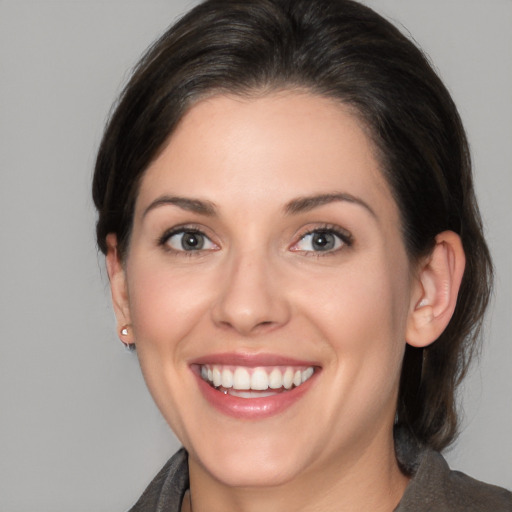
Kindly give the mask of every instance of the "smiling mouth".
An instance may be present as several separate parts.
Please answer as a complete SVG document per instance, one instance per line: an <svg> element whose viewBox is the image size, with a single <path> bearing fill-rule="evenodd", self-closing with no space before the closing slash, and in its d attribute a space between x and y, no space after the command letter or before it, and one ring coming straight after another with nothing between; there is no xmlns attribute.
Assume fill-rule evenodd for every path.
<svg viewBox="0 0 512 512"><path fill-rule="evenodd" d="M201 364L199 373L202 379L212 387L225 394L241 398L261 398L275 395L289 391L300 386L312 377L315 372L315 367L272 366L268 367L255 367Z"/></svg>

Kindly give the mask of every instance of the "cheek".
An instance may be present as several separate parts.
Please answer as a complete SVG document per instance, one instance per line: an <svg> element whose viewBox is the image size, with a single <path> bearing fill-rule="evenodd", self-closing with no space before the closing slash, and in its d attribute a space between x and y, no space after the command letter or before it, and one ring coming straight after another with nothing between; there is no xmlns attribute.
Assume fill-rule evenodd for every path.
<svg viewBox="0 0 512 512"><path fill-rule="evenodd" d="M146 260L141 265L135 265L128 269L129 280L128 289L130 300L130 310L136 342L146 345L152 345L155 349L168 350L170 345L176 344L187 337L188 332L197 325L204 312L208 309L212 293L215 288L213 276L207 272L175 272L171 267Z"/></svg>
<svg viewBox="0 0 512 512"><path fill-rule="evenodd" d="M134 260L127 269L131 319L137 347L137 356L147 385L158 407L175 433L182 442L187 439L187 424L193 423L189 416L194 409L194 402L199 398L189 392L194 388L190 384L191 375L188 369L187 360L205 337L205 331L201 327L211 302L211 291L215 289L211 273L200 272L188 273L182 271L178 272L168 264L146 258Z"/></svg>
<svg viewBox="0 0 512 512"><path fill-rule="evenodd" d="M334 364L343 367L344 371L340 372L341 378L349 379L377 387L383 383L396 381L399 376L405 343L405 333L409 302L409 283L407 258L398 256L394 262L382 257L359 261L353 265L348 265L323 282L310 283L306 292L302 294L304 310L308 309L311 320L321 331L321 337L329 343Z"/></svg>

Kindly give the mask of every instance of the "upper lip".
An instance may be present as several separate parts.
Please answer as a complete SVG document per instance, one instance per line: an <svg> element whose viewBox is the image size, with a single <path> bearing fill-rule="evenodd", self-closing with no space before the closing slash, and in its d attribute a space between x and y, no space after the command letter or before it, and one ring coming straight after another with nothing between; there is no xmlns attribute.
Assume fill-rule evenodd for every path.
<svg viewBox="0 0 512 512"><path fill-rule="evenodd" d="M251 367L276 366L320 366L317 362L309 360L304 360L277 354L265 353L254 354L233 352L229 353L217 353L205 355L192 360L190 364L200 365L213 364Z"/></svg>

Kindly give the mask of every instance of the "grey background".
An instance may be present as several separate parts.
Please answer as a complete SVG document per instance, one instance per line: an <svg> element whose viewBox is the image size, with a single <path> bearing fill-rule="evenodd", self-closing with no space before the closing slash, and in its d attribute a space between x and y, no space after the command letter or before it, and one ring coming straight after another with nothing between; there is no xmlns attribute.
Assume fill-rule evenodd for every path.
<svg viewBox="0 0 512 512"><path fill-rule="evenodd" d="M135 356L124 351L117 338L103 263L94 246L94 214L89 192L94 156L109 108L136 59L157 34L194 2L147 0L0 0L0 507L0 511L79 512L126 510L178 445L147 394ZM448 457L452 465L478 478L512 488L512 342L512 207L510 198L512 190L512 1L508 0L375 0L367 2L385 15L406 26L431 57L458 103L472 144L478 193L497 270L497 288L481 364L465 383L462 394L465 413L463 434Z"/></svg>

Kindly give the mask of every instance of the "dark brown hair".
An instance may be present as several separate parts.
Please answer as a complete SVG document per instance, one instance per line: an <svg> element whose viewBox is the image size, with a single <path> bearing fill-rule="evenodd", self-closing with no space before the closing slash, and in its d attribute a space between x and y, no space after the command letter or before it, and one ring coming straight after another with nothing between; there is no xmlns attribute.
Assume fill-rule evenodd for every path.
<svg viewBox="0 0 512 512"><path fill-rule="evenodd" d="M100 249L106 253L106 234L117 233L121 254L128 248L135 201L141 176L163 147L184 114L199 98L218 93L246 95L281 89L302 89L337 100L353 109L362 120L374 142L382 168L401 212L403 236L411 261L426 254L432 249L435 235L448 229L460 234L467 262L455 312L447 328L437 341L425 349L406 348L397 408L397 424L406 426L419 442L440 450L453 440L457 431L455 390L466 371L475 348L491 289L492 267L474 194L468 145L458 112L448 92L420 50L396 28L369 8L349 0L207 0L192 10L167 31L144 55L123 92L109 121L98 153L93 184L93 199L98 210L97 241Z"/></svg>

